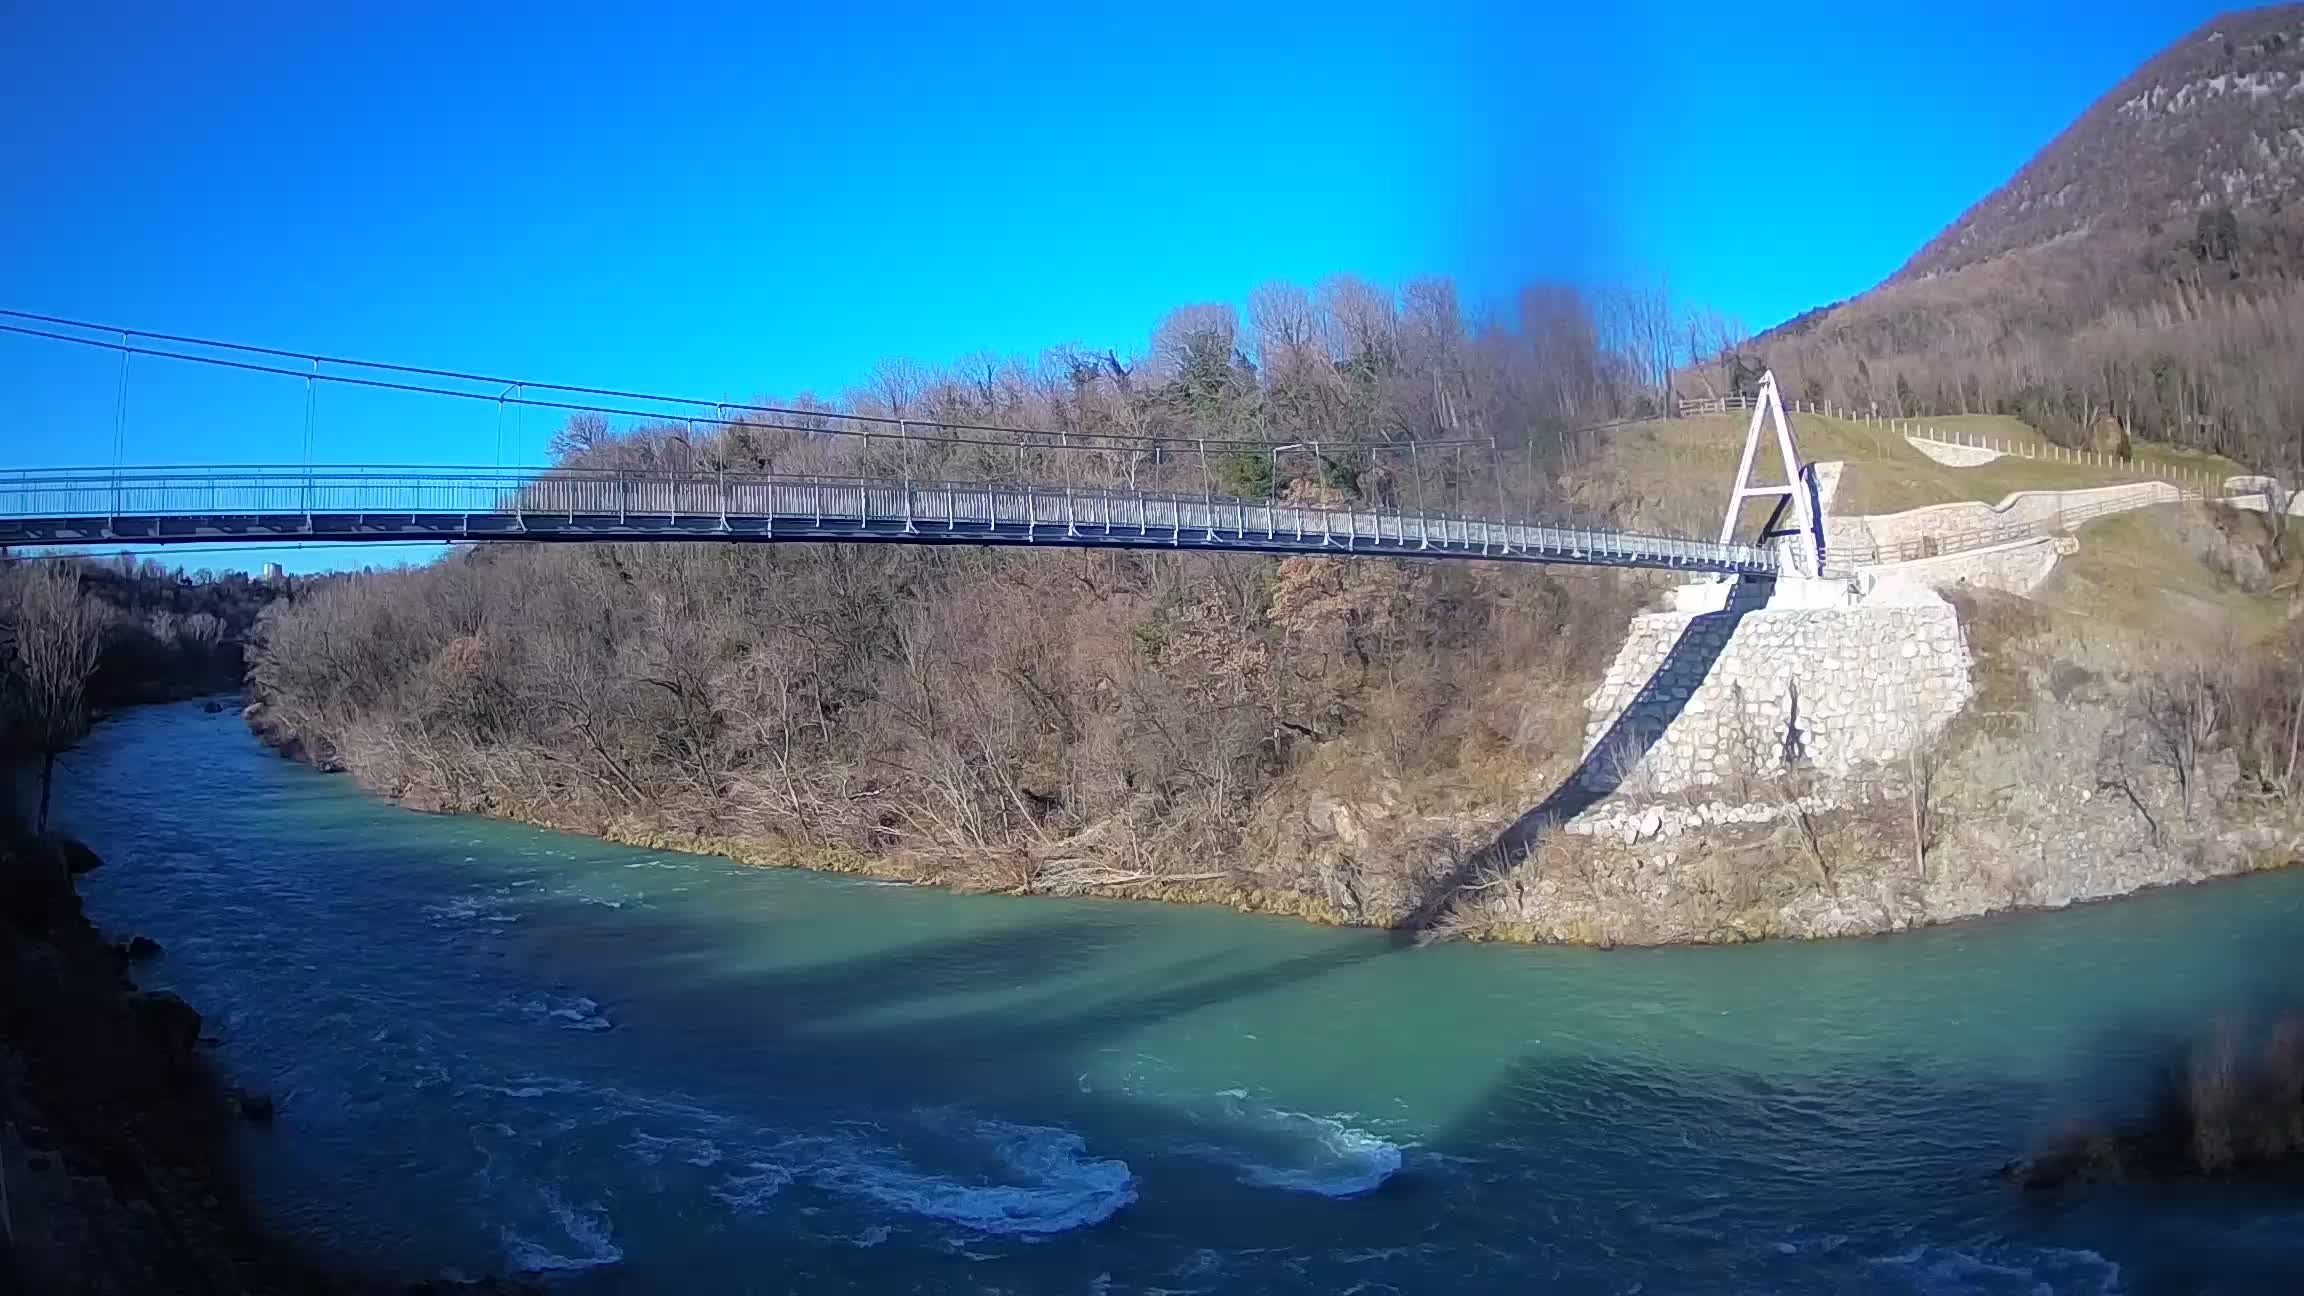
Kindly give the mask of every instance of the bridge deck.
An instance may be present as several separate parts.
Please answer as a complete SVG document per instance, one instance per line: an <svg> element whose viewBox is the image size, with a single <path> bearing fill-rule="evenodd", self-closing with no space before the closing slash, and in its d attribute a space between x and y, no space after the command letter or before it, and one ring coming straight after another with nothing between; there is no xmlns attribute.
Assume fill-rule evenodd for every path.
<svg viewBox="0 0 2304 1296"><path fill-rule="evenodd" d="M1453 515L1031 484L941 483L709 474L377 468L140 468L21 473L0 478L0 545L56 545L235 541L266 542L418 540L636 541L665 540L896 542L1211 549L1285 554L1408 555L1759 574L1777 570L1773 553L1753 546Z"/></svg>

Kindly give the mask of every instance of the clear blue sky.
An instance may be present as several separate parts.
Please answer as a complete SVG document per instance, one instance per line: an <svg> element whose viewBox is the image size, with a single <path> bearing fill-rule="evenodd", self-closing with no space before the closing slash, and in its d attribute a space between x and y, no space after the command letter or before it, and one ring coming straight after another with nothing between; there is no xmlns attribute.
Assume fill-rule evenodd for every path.
<svg viewBox="0 0 2304 1296"><path fill-rule="evenodd" d="M0 305L153 329L599 385L731 396L841 391L884 355L942 362L970 352L1030 353L1060 341L1135 349L1169 306L1242 297L1264 279L1454 274L1476 301L1532 276L1669 275L1675 292L1762 325L1870 286L2139 62L2221 8L2179 0L2043 5L1789 5L1732 11L1673 0L1560 17L1538 5L1210 6L590 6L466 13L461 6L166 5L12 0L0 17ZM0 467L108 460L111 396L69 399L83 367L0 342ZM131 410L129 460L295 458L301 396L252 398L245 412L166 420L164 390ZM489 462L477 425L340 430L323 458Z"/></svg>

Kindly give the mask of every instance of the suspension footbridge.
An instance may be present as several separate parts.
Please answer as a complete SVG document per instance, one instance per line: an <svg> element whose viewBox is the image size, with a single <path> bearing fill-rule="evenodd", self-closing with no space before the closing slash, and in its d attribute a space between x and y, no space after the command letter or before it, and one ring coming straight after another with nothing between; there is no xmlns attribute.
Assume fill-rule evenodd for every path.
<svg viewBox="0 0 2304 1296"><path fill-rule="evenodd" d="M686 464L598 464L599 455L572 454L545 468L383 465L130 465L0 469L0 546L60 546L409 541L468 542L798 541L1209 550L1298 555L1397 556L1661 569L1743 576L1774 575L1782 563L1778 548L1572 524L1574 520L1509 514L1499 485L1495 512L1325 499L1252 498L1215 490L1211 462L1279 465L1282 453L1393 455L1421 483L1427 459L1492 441L1309 445L966 425L923 419L700 401L298 353L0 311L0 332L43 345L118 355L115 453L123 448L133 362L198 367L303 384L306 454L312 451L315 394L325 385L449 404L494 403L500 437L505 411L535 409L678 430ZM753 457L869 469L844 473L738 468L693 451L697 431L742 436ZM1002 463L1001 457L1063 481L995 473L958 481L939 469ZM1157 489L1141 479L1197 475L1202 490ZM53 434L85 444L96 438L59 427ZM1103 468L1101 475L1075 470L1084 456Z"/></svg>

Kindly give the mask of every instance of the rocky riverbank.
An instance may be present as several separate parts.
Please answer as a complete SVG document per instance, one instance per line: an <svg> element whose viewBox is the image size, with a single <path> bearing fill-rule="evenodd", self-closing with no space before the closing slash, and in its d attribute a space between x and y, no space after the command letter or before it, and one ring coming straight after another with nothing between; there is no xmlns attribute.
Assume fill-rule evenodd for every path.
<svg viewBox="0 0 2304 1296"><path fill-rule="evenodd" d="M1089 554L510 546L332 585L268 615L250 665L251 725L273 745L414 810L484 815L626 842L982 891L1190 901L1424 934L1614 945L1850 936L2097 898L2294 862L2304 844L2304 768L2292 754L2304 684L2289 609L2227 590L2228 646L2208 647L2155 621L2162 603L2095 590L2058 603L1962 593L1961 604L1679 608L1691 590L1613 573L1500 572L1464 565Z"/></svg>
<svg viewBox="0 0 2304 1296"><path fill-rule="evenodd" d="M1315 891L1269 882L1254 859L1191 876L1129 877L1116 859L1108 882L1091 888L1044 886L1048 855L1113 851L1115 843L1070 839L1039 855L1021 848L1001 867L933 852L877 851L688 832L644 813L613 817L556 817L539 807L435 800L419 786L367 786L417 810L483 815L635 846L713 854L760 866L809 868L954 889L1201 903L1328 924L1391 928L1467 939L1606 946L1728 943L1873 935L2027 909L2055 908L2292 865L2304 856L2304 832L2284 805L2248 795L2231 753L2205 760L2191 813L2173 787L2138 774L2117 791L2102 786L2105 768L2068 759L2071 750L2102 751L2119 732L2119 712L2075 699L2023 735L1967 720L1926 770L1872 770L1879 780L1747 790L1750 813L1713 813L1719 793L1639 801L1620 836L1553 832L1476 810L1435 813L1392 797L1309 794L1300 806L1270 806L1265 837L1294 873L1308 870L1324 884ZM285 756L335 771L260 706L248 708L251 730Z"/></svg>
<svg viewBox="0 0 2304 1296"><path fill-rule="evenodd" d="M238 1122L272 1120L269 1098L228 1091L203 1055L203 1021L197 1009L172 994L136 989L130 963L161 953L150 941L108 942L85 915L72 879L100 863L85 847L63 838L36 839L12 828L0 835L0 1288L31 1293L368 1293L468 1290L458 1286L343 1273L278 1241L251 1216L236 1188L229 1142ZM518 1290L494 1282L473 1290Z"/></svg>

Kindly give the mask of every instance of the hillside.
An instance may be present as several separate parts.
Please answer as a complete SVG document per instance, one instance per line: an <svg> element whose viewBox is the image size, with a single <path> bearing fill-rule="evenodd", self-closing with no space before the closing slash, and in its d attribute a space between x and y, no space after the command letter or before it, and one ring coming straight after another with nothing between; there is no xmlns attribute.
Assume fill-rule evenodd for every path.
<svg viewBox="0 0 2304 1296"><path fill-rule="evenodd" d="M2014 491L2071 490L2145 480L2159 474L2207 472L2220 477L2241 471L2234 461L2150 444L2135 445L2131 464L2104 467L2008 457L1978 468L1948 468L1914 449L1902 434L1883 425L1797 412L1790 421L1802 454L1808 461L1844 463L1833 510L1838 513L1875 514L1959 501L1997 502ZM1733 414L1635 422L1610 430L1594 456L1565 473L1562 485L1570 497L1588 509L1625 517L1633 527L1672 530L1684 528L1691 517L1717 517L1742 445L1746 416ZM1941 437L1981 437L2012 445L2046 443L2037 429L2005 416L1970 415L1928 419L1922 425ZM1774 481L1772 460L1763 460L1757 471Z"/></svg>
<svg viewBox="0 0 2304 1296"><path fill-rule="evenodd" d="M2214 451L2270 471L2298 464L2297 426L2304 425L2304 377L2292 361L2304 344L2304 6L2286 5L2224 16L2189 34L2110 89L2009 181L1974 205L1879 286L1851 300L1811 311L1723 353L1714 386L1773 367L1793 395L1906 417L1993 414L2021 418L2064 445L2081 444L2109 420L2135 436Z"/></svg>
<svg viewBox="0 0 2304 1296"><path fill-rule="evenodd" d="M2144 230L2156 225L2190 235L2198 214L2217 207L2274 213L2304 194L2304 6L2284 5L2222 15L2180 40L2107 92L2003 186L1983 199L1916 253L1889 282L1903 282L1947 274L2010 252L2114 229Z"/></svg>

